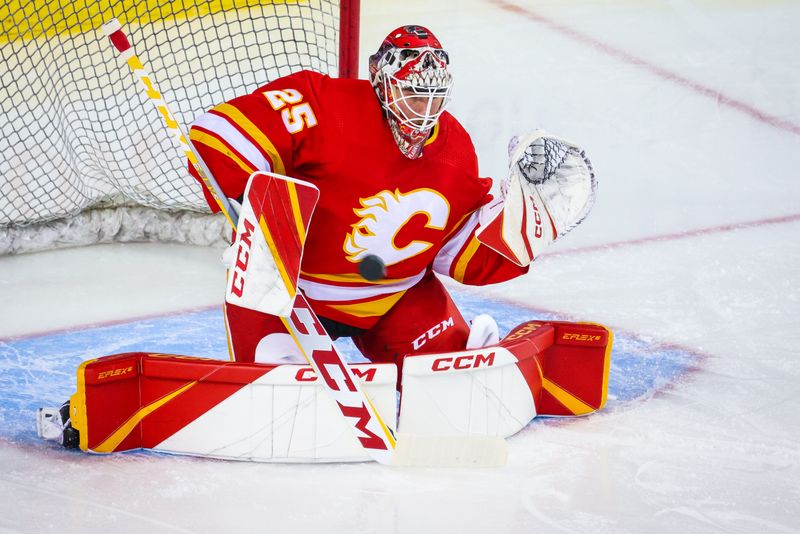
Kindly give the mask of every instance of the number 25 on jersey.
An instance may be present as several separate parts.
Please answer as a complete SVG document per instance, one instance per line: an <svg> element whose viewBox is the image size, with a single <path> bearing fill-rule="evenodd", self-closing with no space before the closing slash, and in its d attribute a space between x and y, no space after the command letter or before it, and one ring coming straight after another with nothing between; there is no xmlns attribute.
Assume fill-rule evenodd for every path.
<svg viewBox="0 0 800 534"><path fill-rule="evenodd" d="M304 98L300 92L294 89L285 89L268 91L264 93L272 108L276 111L280 111L282 119L289 133L294 134L299 132L306 128L310 128L317 125L317 120L309 102L303 102Z"/></svg>

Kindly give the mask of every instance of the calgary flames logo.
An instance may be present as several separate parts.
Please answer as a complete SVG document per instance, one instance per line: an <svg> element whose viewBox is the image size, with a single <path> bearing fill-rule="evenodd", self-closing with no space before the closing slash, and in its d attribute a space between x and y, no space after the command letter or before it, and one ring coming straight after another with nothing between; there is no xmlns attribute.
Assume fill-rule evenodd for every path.
<svg viewBox="0 0 800 534"><path fill-rule="evenodd" d="M393 192L386 190L380 192L374 196L360 199L361 208L352 210L361 219L352 226L353 230L346 237L343 248L349 261L356 263L369 254L377 254L387 266L398 263L421 253L432 247L433 243L422 240L413 240L401 247L396 246L395 238L400 230L416 215L421 214L427 217L425 228L440 230L444 229L449 215L449 204L441 194L431 189L424 188L413 190L407 193L402 193L397 189Z"/></svg>

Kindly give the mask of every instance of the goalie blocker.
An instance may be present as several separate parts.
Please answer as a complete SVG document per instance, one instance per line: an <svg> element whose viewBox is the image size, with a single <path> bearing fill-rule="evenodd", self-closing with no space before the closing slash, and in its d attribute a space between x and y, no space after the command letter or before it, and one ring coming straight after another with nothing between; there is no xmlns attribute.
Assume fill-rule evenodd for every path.
<svg viewBox="0 0 800 534"><path fill-rule="evenodd" d="M90 360L78 367L76 392L70 399L69 414L82 451L108 453L143 448L166 452L218 458L271 462L331 462L364 461L371 459L341 416L332 398L324 392L311 366L292 364L278 365L231 362L165 354L127 353ZM404 359L400 408L397 414L395 389L397 368L394 364L363 364L351 366L365 393L386 424L404 436L472 436L507 437L519 431L537 416L578 416L593 412L605 405L612 333L601 325L561 322L529 321L513 329L498 345L455 353L411 355Z"/></svg>

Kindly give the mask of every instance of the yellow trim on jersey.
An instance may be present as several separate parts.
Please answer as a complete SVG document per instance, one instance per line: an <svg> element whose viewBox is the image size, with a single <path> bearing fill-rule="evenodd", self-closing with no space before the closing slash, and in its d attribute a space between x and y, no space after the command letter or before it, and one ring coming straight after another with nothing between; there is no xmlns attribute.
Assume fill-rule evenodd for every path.
<svg viewBox="0 0 800 534"><path fill-rule="evenodd" d="M103 442L93 449L94 452L105 453L113 452L120 443L127 437L137 424L141 422L146 416L153 412L198 383L198 381L192 381L173 392L141 408Z"/></svg>
<svg viewBox="0 0 800 534"><path fill-rule="evenodd" d="M294 297L296 293L295 281L290 277L285 265L278 251L274 240L268 228L263 215L259 220L259 225L266 240L274 260L274 261L290 297Z"/></svg>
<svg viewBox="0 0 800 534"><path fill-rule="evenodd" d="M542 378L542 382L543 388L556 398L561 403L575 415L581 415L597 411L593 408L546 378Z"/></svg>
<svg viewBox="0 0 800 534"><path fill-rule="evenodd" d="M427 139L423 145L424 146L426 146L433 143L437 139L439 132L439 123L437 120L437 122L434 126L432 133L428 139Z"/></svg>
<svg viewBox="0 0 800 534"><path fill-rule="evenodd" d="M269 157L274 167L272 171L278 174L285 175L285 167L277 150L273 144L265 134L249 119L239 110L231 104L223 103L213 108L213 111L220 113L244 130L261 148Z"/></svg>
<svg viewBox="0 0 800 534"><path fill-rule="evenodd" d="M370 317L381 316L387 313L399 300L405 294L406 290L402 290L397 293L378 299L366 302L352 304L334 305L327 304L328 307L355 317Z"/></svg>
<svg viewBox="0 0 800 534"><path fill-rule="evenodd" d="M217 151L232 160L244 171L249 175L256 171L256 170L241 159L234 153L218 138L212 135L193 129L190 132L190 139L194 142L204 145Z"/></svg>
<svg viewBox="0 0 800 534"><path fill-rule="evenodd" d="M453 273L453 278L459 282L463 283L467 267L469 263L479 247L480 243L474 234L469 243L456 264Z"/></svg>
<svg viewBox="0 0 800 534"><path fill-rule="evenodd" d="M306 233L305 225L302 219L302 213L300 207L296 184L290 181L286 181L287 188L293 213L298 235L302 246L305 243Z"/></svg>

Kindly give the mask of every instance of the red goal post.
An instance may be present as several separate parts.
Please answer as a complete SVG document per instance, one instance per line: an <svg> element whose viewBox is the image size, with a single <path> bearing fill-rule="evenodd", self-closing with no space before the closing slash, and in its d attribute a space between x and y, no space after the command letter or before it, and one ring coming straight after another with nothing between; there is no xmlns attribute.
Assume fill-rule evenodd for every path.
<svg viewBox="0 0 800 534"><path fill-rule="evenodd" d="M276 78L304 68L342 77L358 77L359 0L100 0L96 2L73 2L69 0L9 0L0 7L0 53L4 65L0 80L0 255L59 246L123 240L161 240L207 244L224 239L225 220L209 214L199 187L186 172L186 164L156 113L101 31L102 23L117 17L128 29L130 39L157 79L178 121L188 126L200 113L221 102L248 92Z"/></svg>

